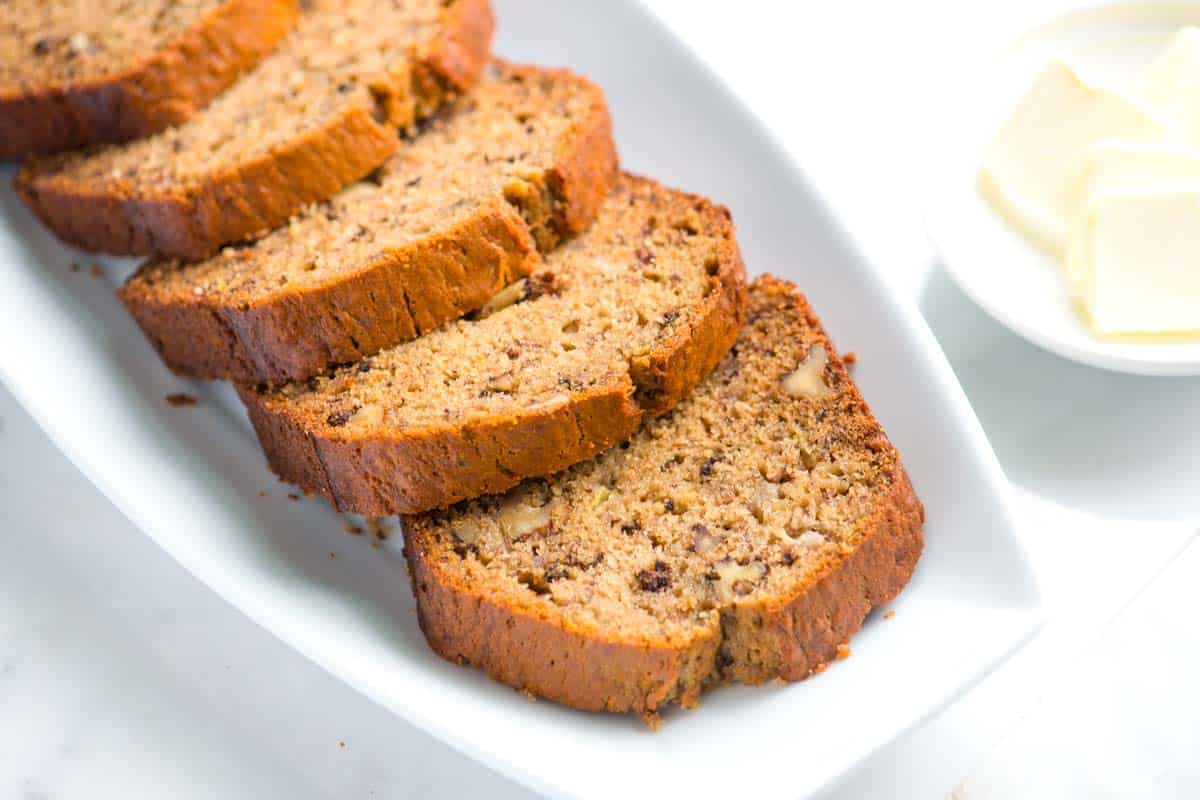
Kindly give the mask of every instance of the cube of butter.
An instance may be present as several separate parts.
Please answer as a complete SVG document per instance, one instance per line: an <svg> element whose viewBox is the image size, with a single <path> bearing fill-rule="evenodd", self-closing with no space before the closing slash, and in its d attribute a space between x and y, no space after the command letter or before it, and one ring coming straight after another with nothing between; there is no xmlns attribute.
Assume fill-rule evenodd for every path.
<svg viewBox="0 0 1200 800"><path fill-rule="evenodd" d="M1164 49L1144 71L1138 81L1135 93L1148 109L1171 127L1171 135L1192 146L1200 146L1200 28L1186 27L1174 34Z"/></svg>
<svg viewBox="0 0 1200 800"><path fill-rule="evenodd" d="M1095 331L1102 335L1190 333L1200 331L1200 181L1193 186L1158 189L1134 189L1096 192L1090 199L1080 247L1082 263L1081 299Z"/></svg>
<svg viewBox="0 0 1200 800"><path fill-rule="evenodd" d="M1109 140L1152 141L1163 139L1164 131L1158 121L1132 101L1114 93L1087 85L1065 62L1055 61L1046 67L987 149L980 178L981 189L1006 217L1024 231L1027 236L1056 255L1063 254L1093 146Z"/></svg>
<svg viewBox="0 0 1200 800"><path fill-rule="evenodd" d="M1158 191L1174 188L1188 188L1200 184L1200 153L1173 145L1158 143L1104 142L1093 148L1081 195L1072 211L1073 218L1066 252L1065 267L1069 290L1077 297L1081 296L1088 258L1086 233L1089 222L1088 203L1092 195L1135 190Z"/></svg>

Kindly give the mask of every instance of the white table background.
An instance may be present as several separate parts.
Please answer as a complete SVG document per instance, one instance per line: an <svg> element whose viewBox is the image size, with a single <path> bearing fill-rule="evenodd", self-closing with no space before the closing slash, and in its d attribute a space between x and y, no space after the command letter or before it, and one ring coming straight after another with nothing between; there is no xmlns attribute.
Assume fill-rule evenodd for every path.
<svg viewBox="0 0 1200 800"><path fill-rule="evenodd" d="M849 2L741 0L734 13L728 2L653 0L652 7L726 77L821 186L870 256L888 268L898 288L916 297L964 386L1014 487L1013 502L1046 595L1049 624L1029 646L949 709L880 753L832 795L838 798L1200 797L1200 690L1194 677L1200 669L1200 542L1200 379L1137 379L1079 367L1038 350L992 322L953 286L926 244L917 205L925 131L937 123L937 78L979 48L979 41L1046 11L1054 3L926 0ZM5 390L0 393L0 799L210 798L530 797L529 793L388 714L300 657L213 595L134 528L64 459Z"/></svg>

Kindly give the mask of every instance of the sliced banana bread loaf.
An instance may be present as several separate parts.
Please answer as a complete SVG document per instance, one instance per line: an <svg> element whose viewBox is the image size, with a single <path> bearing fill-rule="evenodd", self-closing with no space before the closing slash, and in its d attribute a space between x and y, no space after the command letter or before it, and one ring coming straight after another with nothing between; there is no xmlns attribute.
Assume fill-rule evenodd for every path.
<svg viewBox="0 0 1200 800"><path fill-rule="evenodd" d="M100 142L118 142L154 133L188 118L268 53L291 28L299 12L299 0L98 0L66 2L46 0L8 0L0 5L0 160L54 152Z"/></svg>
<svg viewBox="0 0 1200 800"><path fill-rule="evenodd" d="M874 606L893 598L908 581L922 548L923 511L895 451L858 392L808 304L794 285L765 276L750 288L747 321L732 351L692 396L623 445L553 478L529 481L506 495L486 497L404 521L406 549L421 625L433 649L448 660L468 663L519 689L581 709L653 714L667 704L696 705L702 689L722 683L801 679L827 666Z"/></svg>
<svg viewBox="0 0 1200 800"><path fill-rule="evenodd" d="M158 255L193 260L213 254L220 245L259 235L279 225L306 204L322 200L381 165L399 146L398 130L436 111L447 99L474 84L485 63L493 25L488 0L309 0L296 26L275 51L202 110L178 126L135 142L34 160L19 172L14 182L23 199L60 238L86 249L126 255Z"/></svg>
<svg viewBox="0 0 1200 800"><path fill-rule="evenodd" d="M548 249L589 224L616 179L617 167L610 120L600 89L570 72L494 64L479 86L429 122L423 133L363 182L301 212L286 226L247 246L225 248L219 256L197 263L156 262L144 267L128 281L121 294L127 306L169 366L178 373L250 383L308 379L335 364L352 362L414 337L478 307L510 283L529 273L539 260L535 242Z"/></svg>
<svg viewBox="0 0 1200 800"><path fill-rule="evenodd" d="M374 515L416 512L514 486L523 478L556 472L628 438L646 417L668 411L728 352L744 314L744 272L727 210L704 199L661 187L646 179L622 175L591 229L547 256L537 271L494 296L475 319L461 319L361 362L302 383L240 389L270 464L282 478L328 497L338 509Z"/></svg>

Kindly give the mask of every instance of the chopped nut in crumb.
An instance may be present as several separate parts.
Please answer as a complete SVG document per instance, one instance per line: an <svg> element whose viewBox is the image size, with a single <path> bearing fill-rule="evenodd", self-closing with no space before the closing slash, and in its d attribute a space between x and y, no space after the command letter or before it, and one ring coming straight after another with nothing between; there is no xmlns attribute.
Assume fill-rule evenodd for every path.
<svg viewBox="0 0 1200 800"><path fill-rule="evenodd" d="M376 404L366 404L360 408L351 421L352 427L360 429L363 428L372 428L380 425L384 422L385 416L385 410L383 406Z"/></svg>
<svg viewBox="0 0 1200 800"><path fill-rule="evenodd" d="M691 529L693 536L692 543L690 549L698 555L703 555L711 551L724 540L724 536L711 532L709 528L702 524L694 524Z"/></svg>
<svg viewBox="0 0 1200 800"><path fill-rule="evenodd" d="M795 370L781 377L780 386L785 395L796 396L823 397L834 393L825 381L824 373L829 362L827 351L823 345L817 344L811 347L808 354Z"/></svg>
<svg viewBox="0 0 1200 800"><path fill-rule="evenodd" d="M96 49L93 41L86 32L76 32L69 37L68 42L68 47L72 54L83 54L92 52Z"/></svg>
<svg viewBox="0 0 1200 800"><path fill-rule="evenodd" d="M514 495L502 502L499 514L499 523L510 541L517 541L539 530L547 527L550 523L549 509L536 503L536 498L522 492Z"/></svg>
<svg viewBox="0 0 1200 800"><path fill-rule="evenodd" d="M475 545L483 534L483 528L478 522L469 518L464 518L456 520L452 528L453 535L460 543L468 546Z"/></svg>
<svg viewBox="0 0 1200 800"><path fill-rule="evenodd" d="M611 497L611 490L606 486L601 485L595 491L593 499L593 508L598 508L604 504Z"/></svg>
<svg viewBox="0 0 1200 800"><path fill-rule="evenodd" d="M512 369L506 372L492 377L487 381L487 389L494 392L509 393L516 392L519 388L521 383L520 378Z"/></svg>
<svg viewBox="0 0 1200 800"><path fill-rule="evenodd" d="M763 481L748 501L748 507L751 513L758 522L764 523L776 505L780 497L778 485L767 481Z"/></svg>
<svg viewBox="0 0 1200 800"><path fill-rule="evenodd" d="M814 530L807 530L795 537L794 538L797 543L804 546L818 547L826 543L826 537L818 531Z"/></svg>
<svg viewBox="0 0 1200 800"><path fill-rule="evenodd" d="M713 566L713 570L707 577L713 581L718 592L723 596L744 596L750 594L766 576L768 571L767 565L760 561L752 561L746 564L739 564L736 560L728 558L718 562Z"/></svg>
<svg viewBox="0 0 1200 800"><path fill-rule="evenodd" d="M845 472L838 464L831 462L826 462L817 465L812 469L810 474L814 485L821 490L830 494L843 495L850 490L850 480L846 477Z"/></svg>
<svg viewBox="0 0 1200 800"><path fill-rule="evenodd" d="M478 317L482 319L492 315L512 305L525 297L528 284L528 279L521 279L507 286L501 290L478 310Z"/></svg>

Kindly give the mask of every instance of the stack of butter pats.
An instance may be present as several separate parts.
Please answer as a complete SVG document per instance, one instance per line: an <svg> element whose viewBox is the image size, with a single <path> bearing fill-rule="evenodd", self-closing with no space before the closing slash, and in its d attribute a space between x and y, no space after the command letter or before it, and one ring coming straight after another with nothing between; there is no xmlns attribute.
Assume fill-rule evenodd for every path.
<svg viewBox="0 0 1200 800"><path fill-rule="evenodd" d="M1189 27L1177 32L1158 57L1139 74L1128 92L1120 93L1088 84L1067 64L1058 60L1045 68L987 149L980 178L982 190L992 203L1029 238L1062 260L1069 289L1099 336L1200 333L1200 28Z"/></svg>

